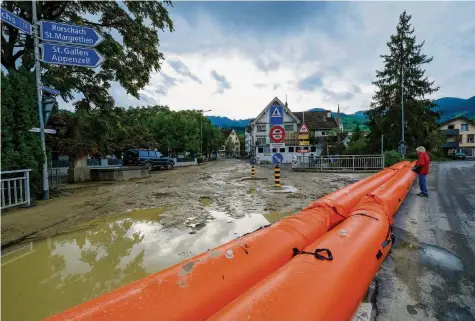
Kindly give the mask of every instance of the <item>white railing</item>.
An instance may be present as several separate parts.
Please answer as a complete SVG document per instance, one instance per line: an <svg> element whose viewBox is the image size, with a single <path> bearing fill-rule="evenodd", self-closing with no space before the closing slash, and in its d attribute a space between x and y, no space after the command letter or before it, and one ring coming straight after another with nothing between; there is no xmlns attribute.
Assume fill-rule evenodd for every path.
<svg viewBox="0 0 475 321"><path fill-rule="evenodd" d="M384 155L351 155L335 156L329 155L331 156L321 156L317 157L307 156L296 156L292 163L292 168L297 169L335 170L376 170L384 168Z"/></svg>
<svg viewBox="0 0 475 321"><path fill-rule="evenodd" d="M4 171L0 172L2 177L1 180L1 209L4 209L25 204L29 207L31 203L30 194L30 173L31 169L23 169L25 170Z"/></svg>

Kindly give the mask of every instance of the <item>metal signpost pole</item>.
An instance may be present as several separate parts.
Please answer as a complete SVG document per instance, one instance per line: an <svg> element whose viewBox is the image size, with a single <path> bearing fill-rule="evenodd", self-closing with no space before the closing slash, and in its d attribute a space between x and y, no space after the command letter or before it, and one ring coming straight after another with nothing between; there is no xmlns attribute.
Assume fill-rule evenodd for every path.
<svg viewBox="0 0 475 321"><path fill-rule="evenodd" d="M42 95L41 88L41 72L39 48L38 26L36 5L36 1L32 0L32 12L33 32L34 44L35 66L37 92L38 114L39 118L40 134L41 145L44 157L43 170L43 185L43 200L49 200L48 172L47 165L47 157L45 143L45 131L43 117Z"/></svg>

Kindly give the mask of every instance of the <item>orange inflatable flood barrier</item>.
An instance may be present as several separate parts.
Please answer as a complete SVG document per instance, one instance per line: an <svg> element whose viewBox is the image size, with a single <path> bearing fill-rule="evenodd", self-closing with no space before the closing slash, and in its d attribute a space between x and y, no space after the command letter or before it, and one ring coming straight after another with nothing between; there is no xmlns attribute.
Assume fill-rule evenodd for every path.
<svg viewBox="0 0 475 321"><path fill-rule="evenodd" d="M311 204L306 208L313 208L323 206L327 206L333 209L334 212L331 219L331 228L333 227L345 219L350 213L350 212L359 201L371 191L372 191L393 177L400 170L411 165L409 162L405 161L396 164L369 177L368 178L347 186L335 192L329 194Z"/></svg>
<svg viewBox="0 0 475 321"><path fill-rule="evenodd" d="M408 193L407 184L414 182L415 176L407 165L396 176L361 200L346 220L301 251L294 249L296 255L292 260L247 291L208 319L209 321L234 320L297 320L301 321L318 320L346 321L352 318L365 294L374 276L387 254L394 239L390 230L390 220L402 202L394 202L391 198L404 199ZM392 198L386 197L392 193Z"/></svg>
<svg viewBox="0 0 475 321"><path fill-rule="evenodd" d="M397 169L390 168L342 189L353 196L345 196L320 205L306 208L298 214L286 218L266 228L258 230L168 268L87 302L48 318L49 321L58 320L162 320L166 321L177 320L204 320L291 260L293 256L292 248L303 248L326 233L333 226L332 219L336 214L332 206L340 206L349 212L351 204L358 203L351 197L362 197L374 189L374 185L382 184L397 173ZM349 187L358 184L358 191ZM349 206L346 202L352 202Z"/></svg>

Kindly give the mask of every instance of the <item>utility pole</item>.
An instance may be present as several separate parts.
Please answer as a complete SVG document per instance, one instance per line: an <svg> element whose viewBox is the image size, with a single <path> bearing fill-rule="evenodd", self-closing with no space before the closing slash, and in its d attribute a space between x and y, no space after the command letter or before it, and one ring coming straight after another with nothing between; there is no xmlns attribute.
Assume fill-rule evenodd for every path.
<svg viewBox="0 0 475 321"><path fill-rule="evenodd" d="M200 155L203 156L202 154L203 152L203 133L202 122L202 118L200 118ZM201 115L204 116L202 115L206 112L212 111L210 110L204 110L206 111L200 110Z"/></svg>
<svg viewBox="0 0 475 321"><path fill-rule="evenodd" d="M32 27L34 42L35 69L36 76L37 94L38 112L40 127L40 137L42 150L44 158L42 177L43 179L43 190L42 192L43 200L48 200L49 198L48 170L47 165L47 157L45 143L45 126L43 118L42 94L41 89L41 70L39 50L39 36L38 38L39 28L37 18L37 14L36 1L32 0L32 20L33 24Z"/></svg>
<svg viewBox="0 0 475 321"><path fill-rule="evenodd" d="M381 154L384 154L384 142L383 139L384 141L384 136L385 135L381 134Z"/></svg>
<svg viewBox="0 0 475 321"><path fill-rule="evenodd" d="M403 82L404 76L404 70L402 65L401 68L401 107L402 111L401 120L402 129L401 154L403 160L405 158L404 153L405 146L404 135L405 126L404 115L404 86Z"/></svg>

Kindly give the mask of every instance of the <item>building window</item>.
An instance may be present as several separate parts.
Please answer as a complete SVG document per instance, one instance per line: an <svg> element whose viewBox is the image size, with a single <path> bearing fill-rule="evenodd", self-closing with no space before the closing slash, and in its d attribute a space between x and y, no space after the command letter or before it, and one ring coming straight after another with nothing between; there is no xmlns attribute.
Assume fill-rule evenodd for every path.
<svg viewBox="0 0 475 321"><path fill-rule="evenodd" d="M311 146L311 152L316 152L316 147L315 146Z"/></svg>
<svg viewBox="0 0 475 321"><path fill-rule="evenodd" d="M256 145L265 145L266 143L266 138L264 137L259 137L257 138L256 139Z"/></svg>
<svg viewBox="0 0 475 321"><path fill-rule="evenodd" d="M475 134L471 134L467 135L467 143L474 143L475 141Z"/></svg>
<svg viewBox="0 0 475 321"><path fill-rule="evenodd" d="M461 131L468 131L469 129L469 125L467 124L461 124Z"/></svg>
<svg viewBox="0 0 475 321"><path fill-rule="evenodd" d="M273 148L272 151L273 153L277 153L277 148Z"/></svg>
<svg viewBox="0 0 475 321"><path fill-rule="evenodd" d="M266 132L266 125L258 125L257 127L257 131L260 132Z"/></svg>
<svg viewBox="0 0 475 321"><path fill-rule="evenodd" d="M280 153L285 153L285 148L280 148Z"/></svg>
<svg viewBox="0 0 475 321"><path fill-rule="evenodd" d="M455 125L448 125L448 129L455 129L454 126Z"/></svg>
<svg viewBox="0 0 475 321"><path fill-rule="evenodd" d="M288 151L291 153L294 153L294 149L295 151L294 147L288 147Z"/></svg>
<svg viewBox="0 0 475 321"><path fill-rule="evenodd" d="M325 131L322 131L321 134L322 136L326 136L327 135Z"/></svg>
<svg viewBox="0 0 475 321"><path fill-rule="evenodd" d="M287 132L293 132L294 130L294 124L285 124L284 126L284 130Z"/></svg>
<svg viewBox="0 0 475 321"><path fill-rule="evenodd" d="M264 152L264 148L263 147L259 147L258 149L258 153L263 153Z"/></svg>

